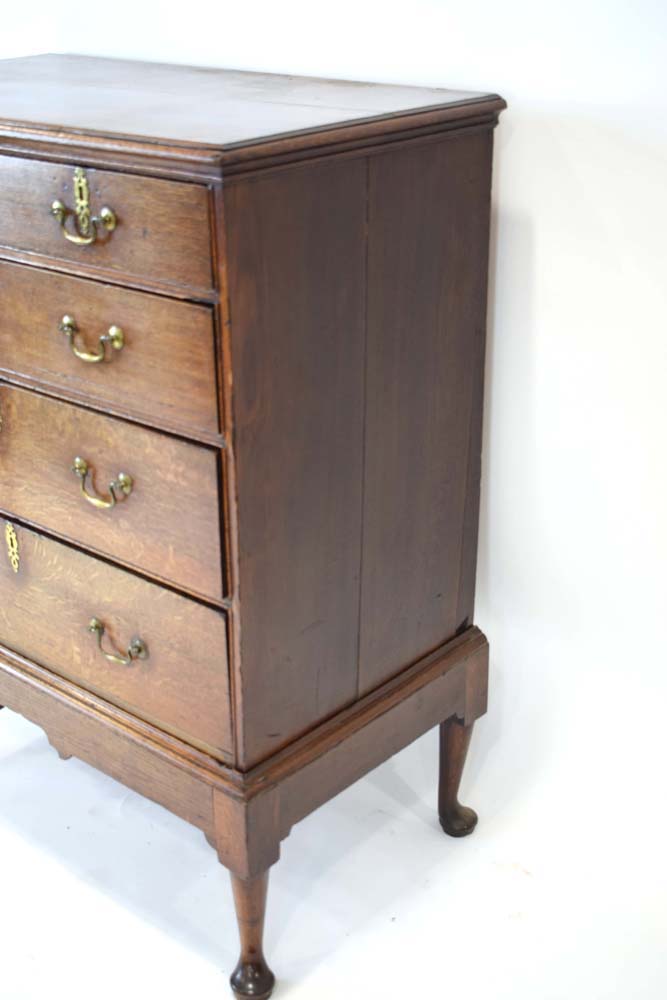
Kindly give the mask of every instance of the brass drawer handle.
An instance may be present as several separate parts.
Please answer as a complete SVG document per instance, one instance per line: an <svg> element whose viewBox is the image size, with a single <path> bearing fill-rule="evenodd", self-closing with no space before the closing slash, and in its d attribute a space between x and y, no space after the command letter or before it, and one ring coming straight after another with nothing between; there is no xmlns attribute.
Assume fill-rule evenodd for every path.
<svg viewBox="0 0 667 1000"><path fill-rule="evenodd" d="M124 334L122 329L115 325L110 326L107 333L99 336L99 347L97 351L89 351L77 346L76 338L79 331L77 324L73 317L65 314L60 323L58 329L65 334L68 340L73 354L83 362L92 363L98 363L104 361L106 356L106 345L109 344L113 349L120 351L124 345ZM112 360L111 353L108 361Z"/></svg>
<svg viewBox="0 0 667 1000"><path fill-rule="evenodd" d="M108 499L92 495L86 491L86 480L89 470L88 462L80 457L76 457L73 463L72 470L80 479L80 486L81 492L85 499L98 509L109 509L114 507L120 498L119 493L126 497L131 494L133 487L132 477L125 473L120 472L116 479L109 484L110 499Z"/></svg>
<svg viewBox="0 0 667 1000"><path fill-rule="evenodd" d="M58 221L66 239L78 245L89 245L95 242L98 237L97 225L100 225L110 233L116 228L117 218L113 210L105 206L101 208L99 216L91 216L89 196L89 188L85 171L81 168L75 168L73 185L74 189L75 209L70 209L60 200L53 201L50 209L51 213ZM67 227L67 220L69 216L74 216L73 227L74 231L70 232Z"/></svg>
<svg viewBox="0 0 667 1000"><path fill-rule="evenodd" d="M102 641L105 631L105 626L98 618L94 617L89 623L88 627L88 631L96 635L99 649L108 661L122 665L130 665L134 659L144 659L148 658L148 650L146 644L141 638L137 637L132 638L129 645L125 656L110 652L105 651L102 645Z"/></svg>

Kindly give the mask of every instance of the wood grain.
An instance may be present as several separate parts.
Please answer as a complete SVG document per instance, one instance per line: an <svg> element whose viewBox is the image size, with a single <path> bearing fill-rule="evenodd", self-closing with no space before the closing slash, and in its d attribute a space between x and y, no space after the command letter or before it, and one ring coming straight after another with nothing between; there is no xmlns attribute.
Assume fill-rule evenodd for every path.
<svg viewBox="0 0 667 1000"><path fill-rule="evenodd" d="M20 569L15 574L4 553L0 561L0 643L112 702L216 755L226 755L231 748L226 629L224 615L75 550L14 524L19 543ZM109 663L98 649L95 637L86 627L94 616L103 622L107 631L103 641L106 649L124 651L134 636L142 637L148 648L149 657L126 666Z"/></svg>
<svg viewBox="0 0 667 1000"><path fill-rule="evenodd" d="M468 704L481 704L470 692L474 684L486 685L488 674L488 642L479 629L473 627L379 688L245 775L247 794L251 802L272 796L277 788L279 792L280 834L285 838L293 825L445 719L455 715L463 718ZM266 860L267 852L264 846L261 858ZM262 839L255 833L256 843Z"/></svg>
<svg viewBox="0 0 667 1000"><path fill-rule="evenodd" d="M472 624L479 507L485 316L492 130L505 101L494 95L53 55L0 62L0 508L17 523L20 564L11 566L11 545L0 554L0 701L41 725L62 757L76 755L197 825L232 873L242 953L231 983L236 996L267 1000L275 984L261 944L270 869L291 826L432 727L441 724L440 820L446 832L459 836L472 831L477 816L458 803L458 788L472 724L488 704L488 643ZM86 168L93 212L108 204L118 216L118 229L87 248L67 242L49 208L56 197L71 206L74 165ZM126 347L99 366L82 366L57 328L64 314L74 315L83 341L92 346L111 323L125 328ZM90 507L70 466L78 454L92 467L88 486L104 494L121 470L134 477L133 493L110 511ZM110 663L89 629L92 616L105 623L104 649L122 651L139 635L149 658Z"/></svg>
<svg viewBox="0 0 667 1000"><path fill-rule="evenodd" d="M469 465L479 464L480 436L470 434L473 406L482 407L478 388L485 320L491 149L491 133L477 133L415 149L401 150L371 160L369 202L368 338L366 389L366 430L359 691L363 694L452 636L468 618L469 608L458 603L463 548L467 551L466 572L476 547L477 519L466 515Z"/></svg>
<svg viewBox="0 0 667 1000"><path fill-rule="evenodd" d="M12 651L0 646L0 694L9 707L42 728L51 742L67 748L68 752L164 807L212 837L214 828L212 789L218 787L233 795L235 790L235 771L213 758L206 757L207 765L199 764L179 752L178 747L186 745L145 723L139 724L135 716L126 716L125 722L119 720L121 711L50 672L37 667ZM112 708L112 713L108 715L104 708Z"/></svg>
<svg viewBox="0 0 667 1000"><path fill-rule="evenodd" d="M255 877L279 859L280 840L288 835L294 824L445 718L466 716L468 726L485 710L485 701L471 692L475 688L485 689L488 672L488 642L478 628L472 628L356 704L344 710L244 775L210 760L197 761L184 757L187 747L167 744L136 729L136 720L124 721L104 711L104 706L63 680L29 664L16 654L0 650L0 700L44 728L59 746L166 806L203 829L224 865L243 879Z"/></svg>
<svg viewBox="0 0 667 1000"><path fill-rule="evenodd" d="M218 601L223 598L223 583L218 486L218 465L215 451L17 388L0 383L0 510L162 579ZM80 480L71 470L76 456L84 457L92 471L86 482L87 489L108 498L108 485L123 471L134 479L133 492L110 510L95 509L80 493Z"/></svg>
<svg viewBox="0 0 667 1000"><path fill-rule="evenodd" d="M112 406L156 423L213 433L219 431L213 317L210 308L141 293L39 269L0 261L0 291L3 307L0 313L0 373L27 376L66 396L74 393L100 408ZM57 329L64 315L73 316L80 331L78 340L90 351L98 348L99 338L113 323L123 329L125 344L120 352L107 348L107 361L95 364L85 363L74 356L64 335Z"/></svg>
<svg viewBox="0 0 667 1000"><path fill-rule="evenodd" d="M356 160L234 185L225 198L234 373L234 432L237 483L241 621L242 767L248 767L356 697L363 422L363 374L366 165Z"/></svg>
<svg viewBox="0 0 667 1000"><path fill-rule="evenodd" d="M19 542L18 572L10 565L11 546L0 555L0 701L42 726L62 757L76 755L199 826L232 874L243 949L231 986L238 996L267 1000L274 983L261 946L268 874L292 825L435 725L441 725L440 819L447 833L468 833L477 817L458 802L457 792L472 724L487 708L488 643L472 624L479 509L485 315L492 131L505 102L491 95L55 55L0 61L0 509L14 519ZM68 243L49 209L55 197L72 206L73 166L86 168L94 213L106 204L118 214L118 228L88 248ZM90 346L111 323L124 327L127 346L100 366L81 366L57 328L64 314L73 315ZM110 511L89 506L70 467L76 455L87 459L100 494L122 470L134 478L133 493ZM93 616L105 623L104 649L121 651L140 635L149 658L111 664L88 627Z"/></svg>
<svg viewBox="0 0 667 1000"><path fill-rule="evenodd" d="M73 170L82 163L60 164L0 155L0 255L3 248L44 255L66 265L84 266L94 275L117 272L188 288L193 295L212 288L212 272L209 218L209 194L206 186L168 181L93 169L86 169L90 192L91 211L94 215L105 205L117 213L117 228L90 246L78 246L65 239L58 222L50 213L50 205L57 198L73 209Z"/></svg>
<svg viewBox="0 0 667 1000"><path fill-rule="evenodd" d="M410 119L427 109L454 116L464 107L469 115L489 106L499 110L505 103L495 95L451 90L259 73L69 55L50 54L0 61L0 121L40 124L60 133L70 130L102 133L106 136L150 137L172 143L219 148L254 145L290 133L293 147L311 140L313 131L336 132L344 125L361 127L370 120L386 132L392 129L394 119Z"/></svg>

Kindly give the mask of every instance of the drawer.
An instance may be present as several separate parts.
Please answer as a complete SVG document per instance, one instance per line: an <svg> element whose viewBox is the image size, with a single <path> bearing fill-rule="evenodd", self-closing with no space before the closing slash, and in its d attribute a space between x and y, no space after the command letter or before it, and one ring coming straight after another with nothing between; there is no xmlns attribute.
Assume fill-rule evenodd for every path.
<svg viewBox="0 0 667 1000"><path fill-rule="evenodd" d="M216 451L24 390L0 383L0 508L10 514L202 596L218 599L223 597L218 484L218 456ZM113 507L95 506L90 499L112 503L111 482L118 482L121 472L132 478L129 496L119 486L113 491L118 500ZM88 476L72 471L76 457L88 464Z"/></svg>
<svg viewBox="0 0 667 1000"><path fill-rule="evenodd" d="M208 189L203 186L106 171L0 155L0 246L117 274L124 278L162 282L197 291L208 291L213 287ZM100 222L89 224L87 236L81 237L81 226L77 220L85 217L85 204L91 219L100 218L103 209L110 209L117 223L111 232ZM51 212L54 201L60 201L68 212L62 223ZM66 235L90 240L96 234L94 241L86 244L72 242Z"/></svg>
<svg viewBox="0 0 667 1000"><path fill-rule="evenodd" d="M0 371L26 375L56 389L81 395L100 405L106 405L159 422L215 433L219 430L212 312L210 308L94 282L32 267L0 261L0 293L3 299L0 314ZM109 341L100 343L114 325L122 330L122 346L115 350ZM72 317L76 330L67 325L61 330L63 317ZM74 351L103 359L85 361Z"/></svg>
<svg viewBox="0 0 667 1000"><path fill-rule="evenodd" d="M143 719L223 758L231 752L229 685L225 615L18 525L10 524L14 563L9 559L7 527L10 522L0 522L2 550L0 560L0 643ZM135 644L131 656L127 654L134 639L141 639L144 649ZM89 630L93 619L101 625L96 631ZM108 660L106 653L128 662Z"/></svg>

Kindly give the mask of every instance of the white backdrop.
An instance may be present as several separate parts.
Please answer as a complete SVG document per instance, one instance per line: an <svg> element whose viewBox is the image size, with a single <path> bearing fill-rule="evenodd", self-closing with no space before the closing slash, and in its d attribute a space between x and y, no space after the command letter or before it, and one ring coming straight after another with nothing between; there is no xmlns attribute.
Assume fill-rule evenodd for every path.
<svg viewBox="0 0 667 1000"><path fill-rule="evenodd" d="M3 12L0 56L63 51L501 92L509 102L497 134L483 498L477 619L492 641L491 713L478 725L463 788L482 816L475 837L458 843L441 837L435 816L436 744L432 733L295 829L273 874L267 945L286 1000L464 995L472 1000L664 1000L667 984L664 742L667 660L665 652L667 290L667 9L661 0L576 2L374 2L188 3L170 13L164 3L119 1L73 9L35 1ZM158 992L163 1000L220 998L237 951L226 878L199 833L76 761L62 764L35 728L4 711L0 717L1 997L112 1000Z"/></svg>

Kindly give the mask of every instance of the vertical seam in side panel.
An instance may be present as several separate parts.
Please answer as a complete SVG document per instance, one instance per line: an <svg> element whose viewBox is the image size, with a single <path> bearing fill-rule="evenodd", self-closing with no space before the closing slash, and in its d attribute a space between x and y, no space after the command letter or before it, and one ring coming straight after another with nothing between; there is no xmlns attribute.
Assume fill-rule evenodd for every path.
<svg viewBox="0 0 667 1000"><path fill-rule="evenodd" d="M367 375L368 361L369 296L369 243L370 221L370 169L371 159L369 155L365 158L366 168L366 208L364 230L364 274L363 278L364 292L364 324L363 373L363 386L362 399L363 403L362 422L361 477L361 501L359 576L358 584L359 594L357 636L357 681L356 700L360 695L361 671L361 640L362 634L364 541L365 513L366 446L367 411L368 403L368 379Z"/></svg>

